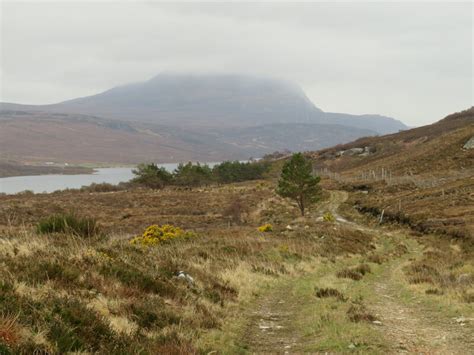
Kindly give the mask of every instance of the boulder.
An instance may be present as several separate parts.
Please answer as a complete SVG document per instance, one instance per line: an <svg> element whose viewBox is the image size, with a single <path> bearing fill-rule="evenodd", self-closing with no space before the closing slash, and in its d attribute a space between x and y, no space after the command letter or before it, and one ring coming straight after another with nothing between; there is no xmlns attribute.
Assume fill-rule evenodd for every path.
<svg viewBox="0 0 474 355"><path fill-rule="evenodd" d="M347 154L352 155L362 154L364 152L364 148L352 148L347 151Z"/></svg>
<svg viewBox="0 0 474 355"><path fill-rule="evenodd" d="M472 137L464 144L463 148L466 149L474 149L474 136Z"/></svg>

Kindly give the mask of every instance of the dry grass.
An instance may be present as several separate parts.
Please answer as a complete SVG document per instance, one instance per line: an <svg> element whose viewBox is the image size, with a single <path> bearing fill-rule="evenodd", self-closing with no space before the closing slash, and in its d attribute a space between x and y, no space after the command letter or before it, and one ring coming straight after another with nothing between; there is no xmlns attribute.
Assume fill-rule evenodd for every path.
<svg viewBox="0 0 474 355"><path fill-rule="evenodd" d="M5 316L0 316L0 341L8 346L13 347L17 345L20 341L21 337L20 333L20 329L17 323L18 315L15 316L9 315Z"/></svg>
<svg viewBox="0 0 474 355"><path fill-rule="evenodd" d="M404 272L408 281L412 284L426 285L426 294L435 295L445 295L448 297L468 303L472 303L474 300L472 296L474 293L474 249L472 244L468 241L460 241L455 244L445 238L438 236L427 236L420 239L426 246L421 259L412 261L404 268Z"/></svg>
<svg viewBox="0 0 474 355"><path fill-rule="evenodd" d="M45 195L2 197L0 220L4 232L0 238L0 261L6 276L0 282L0 314L19 314L15 321L35 336L22 337L9 335L9 342L3 341L11 352L32 352L36 349L60 353L75 351L110 353L164 352L177 353L192 353L200 351L196 344L203 334L220 329L226 321L237 314L238 306L254 299L260 290L284 277L303 274L317 263L318 258L369 252L373 237L340 225L299 219L297 210L286 202L274 196L272 186L265 181L186 191L170 189L162 191L139 190L128 192L68 192ZM37 235L34 228L37 221L49 214L67 211L75 205L77 215L95 214L98 223L108 234L101 238L83 239L69 234ZM129 240L149 225L156 223L171 223L195 232L197 236L187 240L175 240L153 247L132 246ZM229 226L229 217L222 214L223 206L232 206L236 193L249 212L236 226ZM256 227L269 222L275 227L269 233L259 233ZM180 270L192 276L195 282L188 282L176 276ZM284 227L291 222L295 229L289 231Z"/></svg>

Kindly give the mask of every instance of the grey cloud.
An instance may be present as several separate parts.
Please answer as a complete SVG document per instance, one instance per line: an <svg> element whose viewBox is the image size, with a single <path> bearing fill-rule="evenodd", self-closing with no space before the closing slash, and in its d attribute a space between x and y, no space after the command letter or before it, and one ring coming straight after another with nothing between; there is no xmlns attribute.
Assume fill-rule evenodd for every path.
<svg viewBox="0 0 474 355"><path fill-rule="evenodd" d="M472 105L472 4L425 3L365 3L361 4L333 3L292 4L288 3L203 3L193 4L146 2L140 3L132 2L4 3L2 7L2 52L1 65L2 101L42 104L93 94L116 85L147 79L163 71L217 72L246 73L284 78L300 84L315 104L324 110L354 113L378 113L402 119L411 126L429 123L449 113Z"/></svg>

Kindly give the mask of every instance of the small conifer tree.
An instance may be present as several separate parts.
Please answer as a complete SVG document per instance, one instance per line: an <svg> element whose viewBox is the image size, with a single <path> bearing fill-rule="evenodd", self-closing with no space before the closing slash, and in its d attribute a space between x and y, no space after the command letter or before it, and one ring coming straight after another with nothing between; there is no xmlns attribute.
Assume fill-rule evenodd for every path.
<svg viewBox="0 0 474 355"><path fill-rule="evenodd" d="M318 201L320 197L321 189L319 185L320 180L320 176L313 176L311 162L304 157L302 153L296 153L284 164L276 192L281 196L295 200L303 217L305 213L305 208L309 205Z"/></svg>

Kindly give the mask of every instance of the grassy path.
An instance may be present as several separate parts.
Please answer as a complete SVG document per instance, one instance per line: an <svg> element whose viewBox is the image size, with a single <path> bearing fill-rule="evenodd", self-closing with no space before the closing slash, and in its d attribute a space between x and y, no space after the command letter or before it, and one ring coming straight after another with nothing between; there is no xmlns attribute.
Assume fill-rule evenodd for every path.
<svg viewBox="0 0 474 355"><path fill-rule="evenodd" d="M327 352L452 354L469 354L474 348L472 323L460 324L453 320L449 304L431 303L426 295L413 292L405 280L402 268L409 260L420 256L423 251L422 246L412 239L406 237L403 231L388 232L378 228L374 229L348 221L338 215L337 207L347 199L347 193L335 190L321 210L331 211L338 222L377 236L377 254L389 256L387 261L380 264L370 263L371 272L358 281L336 277L336 273L343 268L352 268L366 262L365 258L358 256L340 258L334 262L321 262L314 273L297 279L286 279L258 300L249 311L247 326L241 342L249 353L278 353ZM328 288L338 290L342 296L317 298L314 289ZM359 322L350 321L350 315L355 313L362 317ZM395 252L401 244L404 253Z"/></svg>

